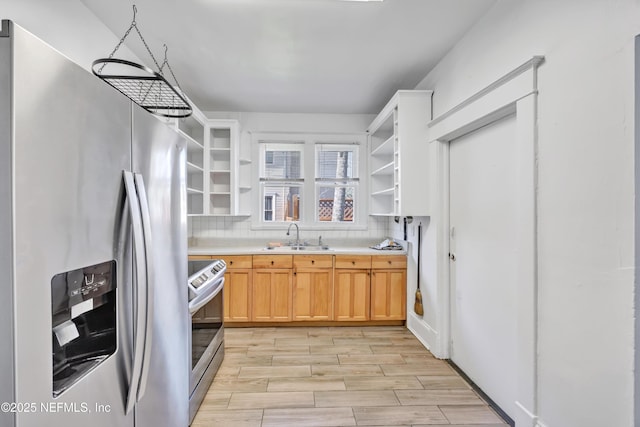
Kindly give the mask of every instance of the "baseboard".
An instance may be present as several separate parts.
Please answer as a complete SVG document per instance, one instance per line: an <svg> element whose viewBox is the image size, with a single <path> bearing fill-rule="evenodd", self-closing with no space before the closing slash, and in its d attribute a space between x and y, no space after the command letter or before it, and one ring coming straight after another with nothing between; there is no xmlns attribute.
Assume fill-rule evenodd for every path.
<svg viewBox="0 0 640 427"><path fill-rule="evenodd" d="M438 332L435 330L420 317L411 311L407 317L407 327L422 344L438 358L444 358L438 348Z"/></svg>
<svg viewBox="0 0 640 427"><path fill-rule="evenodd" d="M539 421L537 416L535 415L522 404L518 401L515 401L516 408L520 411L516 415L516 427L545 427Z"/></svg>
<svg viewBox="0 0 640 427"><path fill-rule="evenodd" d="M491 407L498 416L511 427L516 427L514 426L522 427L519 425L517 425L515 420L511 419L507 413L494 401L476 384L466 374L462 369L455 364L452 360L448 359L447 362L472 388L482 399L488 403L489 407Z"/></svg>

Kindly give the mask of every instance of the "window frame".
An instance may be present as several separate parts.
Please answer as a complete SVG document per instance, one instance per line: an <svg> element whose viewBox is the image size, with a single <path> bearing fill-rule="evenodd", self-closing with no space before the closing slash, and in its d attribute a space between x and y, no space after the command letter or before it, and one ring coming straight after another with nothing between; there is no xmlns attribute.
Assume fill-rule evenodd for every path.
<svg viewBox="0 0 640 427"><path fill-rule="evenodd" d="M329 230L342 230L346 229L359 230L367 230L368 204L367 192L368 180L368 162L366 157L368 142L367 133L329 133L281 132L252 132L253 158L258 160L254 182L257 193L253 198L255 215L252 215L252 229L280 229L285 228L293 221L265 221L263 217L264 213L264 205L265 187L274 183L300 186L300 220L294 221L306 229ZM318 198L319 186L333 186L336 181L316 181L317 170L316 147L320 144L334 144L338 146L357 146L355 158L358 176L355 185L347 185L356 187L353 201L355 210L352 222L341 222L319 221ZM282 144L285 148L297 143L302 149L302 157L301 168L302 179L294 180L262 179L265 171L265 149L270 143L272 147Z"/></svg>

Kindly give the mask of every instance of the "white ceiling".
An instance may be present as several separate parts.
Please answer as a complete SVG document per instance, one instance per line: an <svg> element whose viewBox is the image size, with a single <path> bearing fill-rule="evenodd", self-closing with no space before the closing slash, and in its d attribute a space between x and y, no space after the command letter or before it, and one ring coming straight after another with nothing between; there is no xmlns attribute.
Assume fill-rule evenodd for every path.
<svg viewBox="0 0 640 427"><path fill-rule="evenodd" d="M137 26L160 63L163 56L163 44L167 43L169 62L182 88L201 111L287 112L308 113L377 113L397 89L413 89L440 59L491 6L496 0L386 0L382 2L360 2L329 0L137 0ZM120 38L126 30L132 19L132 0L80 0ZM148 66L154 65L138 36L132 32L124 43Z"/></svg>

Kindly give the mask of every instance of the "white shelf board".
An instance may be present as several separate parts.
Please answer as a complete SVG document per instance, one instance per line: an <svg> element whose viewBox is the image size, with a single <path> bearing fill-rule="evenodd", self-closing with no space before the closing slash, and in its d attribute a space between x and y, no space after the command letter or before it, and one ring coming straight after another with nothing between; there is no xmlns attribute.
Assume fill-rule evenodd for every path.
<svg viewBox="0 0 640 427"><path fill-rule="evenodd" d="M240 159L239 160L240 164L243 165L247 165L252 163L252 160L250 159L246 159L242 158Z"/></svg>
<svg viewBox="0 0 640 427"><path fill-rule="evenodd" d="M192 188L187 187L187 194L202 194L204 193L203 190L200 190Z"/></svg>
<svg viewBox="0 0 640 427"><path fill-rule="evenodd" d="M394 163L393 161L387 164L386 164L379 168L375 170L371 173L372 176L379 175L392 175L393 173L393 169Z"/></svg>
<svg viewBox="0 0 640 427"><path fill-rule="evenodd" d="M189 151L189 148L193 147L193 149L197 149L204 150L204 146L180 129L177 129L177 132L187 140L187 148Z"/></svg>
<svg viewBox="0 0 640 427"><path fill-rule="evenodd" d="M204 172L204 169L201 167L190 162L187 162L187 171L192 173L195 172Z"/></svg>
<svg viewBox="0 0 640 427"><path fill-rule="evenodd" d="M384 196L393 195L394 191L394 188L388 188L390 189L386 189L374 192L371 193L371 196Z"/></svg>
<svg viewBox="0 0 640 427"><path fill-rule="evenodd" d="M225 170L212 170L211 169L210 174L229 174L232 172L228 169L223 169Z"/></svg>
<svg viewBox="0 0 640 427"><path fill-rule="evenodd" d="M374 156L385 156L393 154L394 150L393 144L393 140L394 136L393 135L379 145L376 149L372 150L371 155Z"/></svg>
<svg viewBox="0 0 640 427"><path fill-rule="evenodd" d="M232 150L228 147L222 147L224 148L217 147L214 147L210 148L210 151L223 152L229 152Z"/></svg>

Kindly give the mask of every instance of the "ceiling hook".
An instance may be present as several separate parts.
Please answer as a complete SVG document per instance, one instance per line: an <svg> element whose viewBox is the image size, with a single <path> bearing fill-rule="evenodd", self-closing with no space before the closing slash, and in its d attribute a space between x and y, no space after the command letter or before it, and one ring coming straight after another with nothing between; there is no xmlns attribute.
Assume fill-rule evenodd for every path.
<svg viewBox="0 0 640 427"><path fill-rule="evenodd" d="M164 60L166 63L167 59L167 55L168 47L166 44L163 44L164 48Z"/></svg>
<svg viewBox="0 0 640 427"><path fill-rule="evenodd" d="M132 22L135 23L136 21L137 8L135 4L133 4L133 18Z"/></svg>

